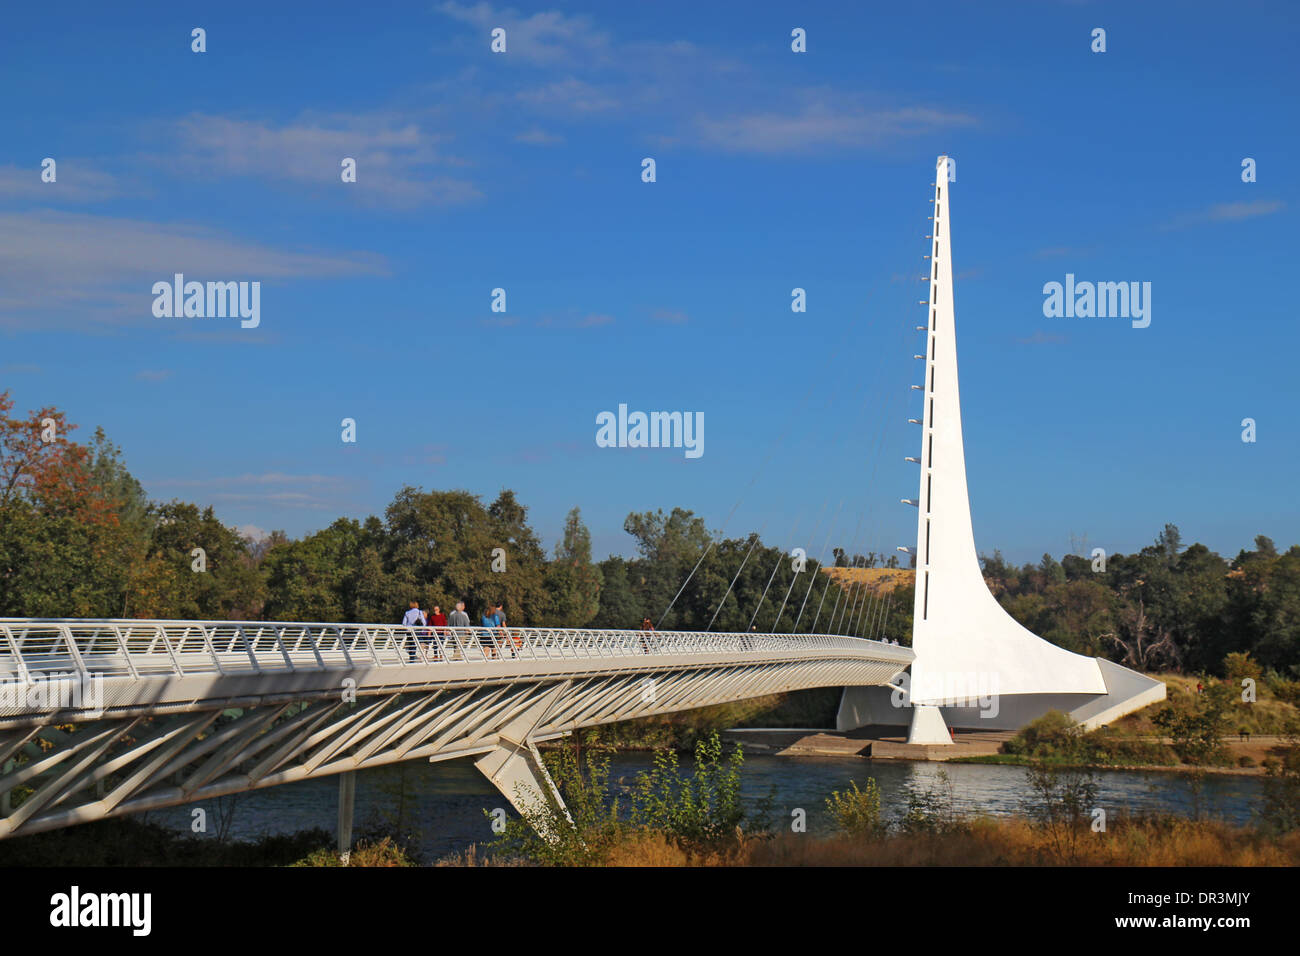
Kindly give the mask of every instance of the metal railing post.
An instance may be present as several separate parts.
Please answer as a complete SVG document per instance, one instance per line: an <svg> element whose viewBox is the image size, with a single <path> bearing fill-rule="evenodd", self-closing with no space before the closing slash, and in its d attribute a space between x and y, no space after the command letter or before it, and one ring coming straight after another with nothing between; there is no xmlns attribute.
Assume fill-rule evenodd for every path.
<svg viewBox="0 0 1300 956"><path fill-rule="evenodd" d="M203 636L204 643L207 650L211 656L214 664L218 672L223 675L226 673L215 648L211 640L205 625L200 624L199 629Z"/></svg>

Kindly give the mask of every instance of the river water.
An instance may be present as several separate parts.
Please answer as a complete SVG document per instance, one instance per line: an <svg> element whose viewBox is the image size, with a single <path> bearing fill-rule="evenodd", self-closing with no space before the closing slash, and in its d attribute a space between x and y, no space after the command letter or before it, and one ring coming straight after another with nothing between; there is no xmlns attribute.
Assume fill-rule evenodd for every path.
<svg viewBox="0 0 1300 956"><path fill-rule="evenodd" d="M746 756L742 774L742 795L751 803L772 794L773 823L787 827L795 810L805 810L808 834L831 833L831 823L824 804L832 790L845 790L850 782L875 778L887 817L905 809L908 795L940 787L940 772L948 774L954 808L963 813L1009 814L1019 812L1028 793L1025 768L1009 766L880 760L858 758ZM419 761L374 768L357 774L355 825L382 808L393 816L404 779L407 812L428 861L491 841L493 834L484 811L509 805L467 759L430 763ZM1261 801L1262 781L1259 777L1208 774L1199 788L1189 775L1169 772L1097 771L1098 803L1112 816L1118 811L1160 811L1189 816L1200 813L1235 823L1248 823ZM231 836L241 840L317 827L334 832L337 823L338 777L326 777L240 794L234 809ZM623 753L611 760L611 780L629 785L639 771L651 769L651 753ZM190 831L193 808L203 803L152 811L147 819ZM215 831L215 803L206 804L208 832Z"/></svg>

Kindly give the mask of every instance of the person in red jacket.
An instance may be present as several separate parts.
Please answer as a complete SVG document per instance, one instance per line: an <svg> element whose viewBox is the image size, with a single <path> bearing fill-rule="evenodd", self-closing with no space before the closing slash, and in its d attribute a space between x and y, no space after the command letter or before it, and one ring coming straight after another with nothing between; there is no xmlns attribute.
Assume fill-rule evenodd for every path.
<svg viewBox="0 0 1300 956"><path fill-rule="evenodd" d="M445 633L442 629L447 627L447 617L441 610L440 606L435 605L432 612L428 617L428 623L433 629L433 636L432 649L438 658L442 657L441 650L443 646L442 639Z"/></svg>

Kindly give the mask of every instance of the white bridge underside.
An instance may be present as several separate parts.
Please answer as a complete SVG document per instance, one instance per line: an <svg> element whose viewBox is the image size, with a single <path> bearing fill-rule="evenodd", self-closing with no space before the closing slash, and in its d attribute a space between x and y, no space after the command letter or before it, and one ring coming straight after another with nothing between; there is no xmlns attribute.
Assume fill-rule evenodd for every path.
<svg viewBox="0 0 1300 956"><path fill-rule="evenodd" d="M535 745L580 728L813 687L889 683L914 659L908 648L842 636L526 629L490 636L484 630L317 624L0 619L0 838L407 760L469 757L518 809L527 801L520 789L551 793ZM58 698L51 688L68 675L83 689L80 698Z"/></svg>

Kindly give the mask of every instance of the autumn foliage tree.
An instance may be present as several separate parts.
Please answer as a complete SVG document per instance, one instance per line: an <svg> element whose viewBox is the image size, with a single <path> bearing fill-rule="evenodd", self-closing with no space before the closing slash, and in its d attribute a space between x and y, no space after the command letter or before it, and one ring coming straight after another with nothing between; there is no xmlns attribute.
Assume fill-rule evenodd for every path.
<svg viewBox="0 0 1300 956"><path fill-rule="evenodd" d="M13 616L96 616L120 613L132 534L121 523L126 503L120 496L132 492L127 485L110 485L117 452L98 431L89 447L72 441L68 435L76 428L55 408L47 407L15 417L9 392L0 393L0 613Z"/></svg>
<svg viewBox="0 0 1300 956"><path fill-rule="evenodd" d="M76 428L59 409L48 407L17 417L9 392L0 393L0 615L50 617L220 617L258 613L258 575L240 535L217 522L210 509L200 514L193 504L151 505L140 485L125 468L119 451L98 428L89 444L76 443L69 436ZM204 572L194 571L190 552L198 546L209 552Z"/></svg>

